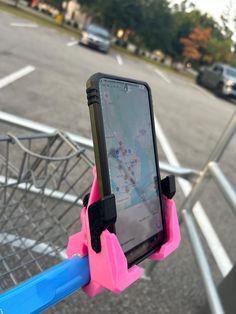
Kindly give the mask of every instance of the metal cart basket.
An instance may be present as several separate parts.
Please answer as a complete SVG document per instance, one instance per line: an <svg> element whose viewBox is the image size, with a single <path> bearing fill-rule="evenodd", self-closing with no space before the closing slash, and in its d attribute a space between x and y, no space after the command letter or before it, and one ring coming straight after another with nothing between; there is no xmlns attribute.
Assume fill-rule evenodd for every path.
<svg viewBox="0 0 236 314"><path fill-rule="evenodd" d="M83 196L89 191L92 183L92 169L93 163L82 148L61 132L57 132L51 135L38 133L27 136L17 136L10 134L0 138L0 293L56 264L66 257L65 251L68 235L80 229L80 223L79 219Z"/></svg>

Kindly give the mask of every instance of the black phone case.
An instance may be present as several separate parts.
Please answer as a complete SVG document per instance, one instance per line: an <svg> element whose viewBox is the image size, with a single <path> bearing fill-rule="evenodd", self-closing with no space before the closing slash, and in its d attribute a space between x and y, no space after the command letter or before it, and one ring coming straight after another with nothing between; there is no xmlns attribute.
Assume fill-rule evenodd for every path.
<svg viewBox="0 0 236 314"><path fill-rule="evenodd" d="M165 242L166 238L165 224L163 210L162 197L159 166L158 159L158 155L156 141L155 127L154 120L153 107L150 86L145 82L131 79L100 73L96 73L87 80L86 87L87 97L90 115L95 157L96 166L99 190L100 195L101 199L102 199L111 195L111 190L109 178L109 172L106 146L104 129L101 106L101 101L99 89L99 83L100 79L104 78L111 79L144 85L148 91L150 108L150 112L152 128L153 141L155 157L157 173L157 180L159 195L162 218L163 226L163 241L158 245L161 246ZM129 263L129 267L140 262L147 257L153 253L157 248L157 247L147 252L138 258L133 261ZM111 232L115 232L115 225L113 228L109 228ZM134 247L131 251L135 250L138 247ZM130 251L126 252L126 257L130 252Z"/></svg>

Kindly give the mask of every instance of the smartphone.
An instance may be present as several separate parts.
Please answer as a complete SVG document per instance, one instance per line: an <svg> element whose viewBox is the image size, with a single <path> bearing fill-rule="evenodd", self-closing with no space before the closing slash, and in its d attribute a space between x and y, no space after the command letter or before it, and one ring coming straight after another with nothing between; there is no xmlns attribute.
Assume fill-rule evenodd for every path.
<svg viewBox="0 0 236 314"><path fill-rule="evenodd" d="M160 179L153 112L151 91L147 83L140 81L98 73L87 80L87 94L90 116L100 197L102 198L114 194L115 198L117 217L113 230L116 234L127 259L129 267L140 262L151 254L165 242L166 235L161 192Z"/></svg>

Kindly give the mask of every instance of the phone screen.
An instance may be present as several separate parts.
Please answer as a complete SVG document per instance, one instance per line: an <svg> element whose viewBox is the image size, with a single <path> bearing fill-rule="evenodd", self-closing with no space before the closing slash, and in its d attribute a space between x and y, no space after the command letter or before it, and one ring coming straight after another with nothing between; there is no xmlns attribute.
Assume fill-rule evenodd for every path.
<svg viewBox="0 0 236 314"><path fill-rule="evenodd" d="M149 98L148 90L145 85L110 79L102 78L99 82L100 95L108 162L111 193L115 194L117 214L117 220L115 226L117 236L124 252L127 252L131 250L163 230L163 225L158 187L158 176L155 152L153 142L153 136Z"/></svg>

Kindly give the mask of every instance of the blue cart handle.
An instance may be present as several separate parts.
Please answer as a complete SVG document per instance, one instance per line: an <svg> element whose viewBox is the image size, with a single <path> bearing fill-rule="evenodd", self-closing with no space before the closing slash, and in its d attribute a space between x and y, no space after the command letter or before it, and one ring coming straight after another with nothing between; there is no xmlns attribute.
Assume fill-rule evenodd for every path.
<svg viewBox="0 0 236 314"><path fill-rule="evenodd" d="M74 257L63 262L42 273L6 292L0 295L0 314L19 314L38 313L46 309L60 301L88 283L90 279L90 272L89 268L88 257L82 257L74 256Z"/></svg>

